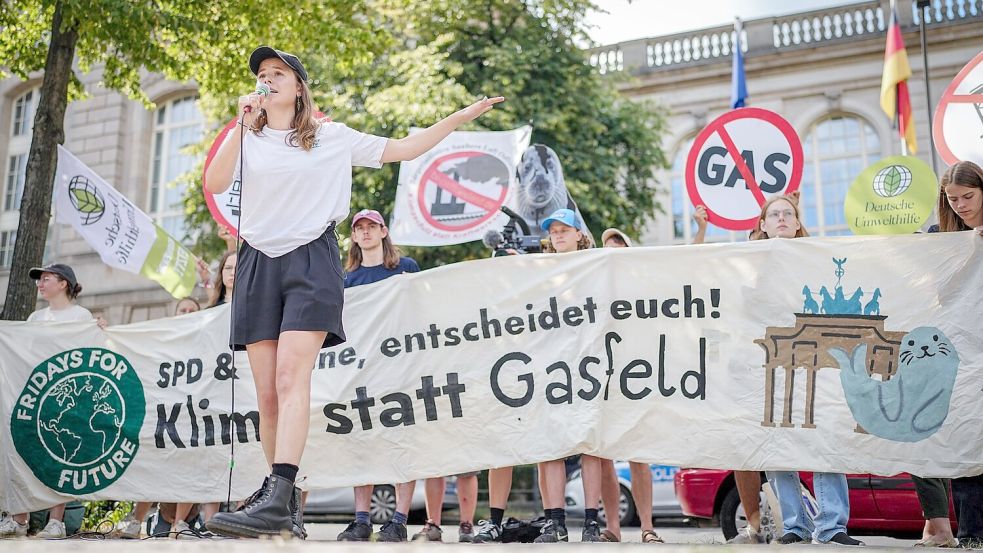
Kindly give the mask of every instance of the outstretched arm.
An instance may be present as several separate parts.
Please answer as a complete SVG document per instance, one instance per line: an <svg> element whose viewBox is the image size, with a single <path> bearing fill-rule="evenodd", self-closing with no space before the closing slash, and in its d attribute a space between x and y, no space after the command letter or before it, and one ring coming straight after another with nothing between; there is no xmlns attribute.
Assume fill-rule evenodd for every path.
<svg viewBox="0 0 983 553"><path fill-rule="evenodd" d="M433 125L419 132L400 139L392 139L388 141L382 156L382 163L412 160L431 149L461 125L475 119L493 108L495 104L505 101L505 97L497 97L493 98L485 98L445 118Z"/></svg>

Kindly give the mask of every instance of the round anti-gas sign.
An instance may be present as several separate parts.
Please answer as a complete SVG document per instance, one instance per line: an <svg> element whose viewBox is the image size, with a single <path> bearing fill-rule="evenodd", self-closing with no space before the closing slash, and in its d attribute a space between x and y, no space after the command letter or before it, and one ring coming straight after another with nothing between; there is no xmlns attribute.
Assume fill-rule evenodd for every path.
<svg viewBox="0 0 983 553"><path fill-rule="evenodd" d="M18 398L11 417L11 435L17 452L40 481L53 490L70 495L87 494L106 488L122 476L135 457L139 444L139 435L145 415L145 399L142 384L129 362L120 354L101 348L80 348L62 352L44 361L33 370Z"/></svg>

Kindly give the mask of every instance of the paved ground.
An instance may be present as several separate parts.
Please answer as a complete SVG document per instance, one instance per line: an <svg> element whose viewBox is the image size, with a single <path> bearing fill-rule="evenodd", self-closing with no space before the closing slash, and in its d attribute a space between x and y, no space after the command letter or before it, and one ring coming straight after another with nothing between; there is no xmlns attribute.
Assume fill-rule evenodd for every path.
<svg viewBox="0 0 983 553"><path fill-rule="evenodd" d="M194 540L180 541L163 539L145 540L140 542L119 540L71 540L67 541L11 540L0 540L0 550L4 553L52 553L56 551L70 551L74 553L127 553L139 548L162 552L227 553L250 553L275 549L284 553L291 551L329 550L333 553L342 553L352 550L381 553L410 549L418 552L423 548L437 548L444 553L461 553L474 548L504 551L518 548L529 549L533 545L513 544L492 546L488 545L457 544L457 527L448 523L444 535L445 544L347 544L335 542L334 538L346 525L336 523L308 523L310 538L307 542L274 540L253 541L241 540ZM774 546L724 546L719 528L697 528L679 525L671 527L657 526L657 530L666 541L666 545L640 544L640 529L626 528L622 537L629 543L615 544L564 544L553 546L566 549L575 548L582 553L586 553L587 548L630 548L634 551L653 548L665 553L670 551L692 553L735 551L750 553L764 549L770 553L780 548L800 551L804 548L817 549L827 552L834 550L831 546L792 546L781 548ZM893 550L910 552L913 541L880 536L857 536L870 546L882 551ZM571 542L579 542L581 527L570 525ZM410 534L420 530L420 525L409 525Z"/></svg>

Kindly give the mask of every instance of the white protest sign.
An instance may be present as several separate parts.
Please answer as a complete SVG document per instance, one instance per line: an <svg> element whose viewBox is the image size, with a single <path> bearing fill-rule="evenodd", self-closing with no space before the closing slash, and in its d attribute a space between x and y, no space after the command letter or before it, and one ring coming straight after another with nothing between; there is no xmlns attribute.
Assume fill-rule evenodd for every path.
<svg viewBox="0 0 983 553"><path fill-rule="evenodd" d="M729 230L748 230L753 228L767 197L792 193L799 188L804 162L801 141L789 123L776 113L758 108L741 108L726 113L709 124L695 139L687 159L685 177L688 195L694 206L705 205L710 223Z"/></svg>
<svg viewBox="0 0 983 553"><path fill-rule="evenodd" d="M432 149L413 160L401 162L394 208L390 225L390 234L394 243L417 246L451 245L480 240L489 229L499 230L509 220L499 209L504 205L510 205L519 160L529 143L532 128L526 126L510 131L453 132Z"/></svg>
<svg viewBox="0 0 983 553"><path fill-rule="evenodd" d="M961 161L970 161L983 166L983 52L979 52L956 76L943 94L937 107L933 121L933 134L937 150L944 161L951 165Z"/></svg>

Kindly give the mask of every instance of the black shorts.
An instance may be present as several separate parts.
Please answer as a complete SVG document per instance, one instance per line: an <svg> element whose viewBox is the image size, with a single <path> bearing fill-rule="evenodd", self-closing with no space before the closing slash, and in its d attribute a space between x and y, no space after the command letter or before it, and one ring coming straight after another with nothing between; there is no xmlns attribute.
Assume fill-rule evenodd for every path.
<svg viewBox="0 0 983 553"><path fill-rule="evenodd" d="M272 258L243 242L237 261L232 310L234 321L231 346L237 350L245 350L245 345L267 340L277 340L283 331L324 331L328 332L322 347L329 347L343 343L346 339L342 323L344 296L344 275L333 223L322 236L282 256Z"/></svg>

